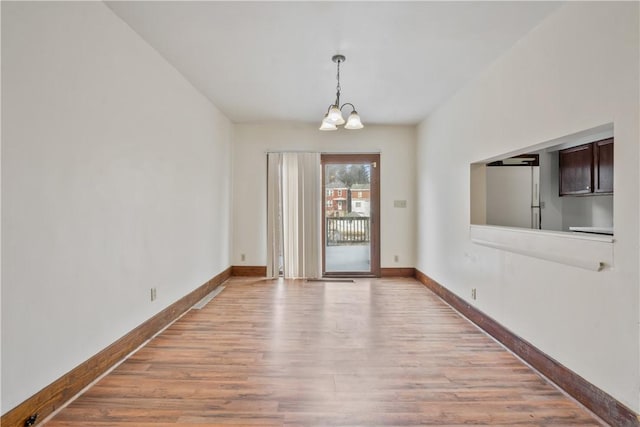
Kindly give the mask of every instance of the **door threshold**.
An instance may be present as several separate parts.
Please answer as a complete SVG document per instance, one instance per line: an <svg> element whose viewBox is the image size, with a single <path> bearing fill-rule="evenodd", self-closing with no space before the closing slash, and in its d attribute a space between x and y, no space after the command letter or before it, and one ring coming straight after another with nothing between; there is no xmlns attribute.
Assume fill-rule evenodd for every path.
<svg viewBox="0 0 640 427"><path fill-rule="evenodd" d="M336 278L325 277L321 278L310 278L305 280L308 282L341 282L352 283L356 282L352 279L346 278Z"/></svg>
<svg viewBox="0 0 640 427"><path fill-rule="evenodd" d="M323 278L376 278L381 277L374 274L368 273L329 273L324 275L323 274Z"/></svg>

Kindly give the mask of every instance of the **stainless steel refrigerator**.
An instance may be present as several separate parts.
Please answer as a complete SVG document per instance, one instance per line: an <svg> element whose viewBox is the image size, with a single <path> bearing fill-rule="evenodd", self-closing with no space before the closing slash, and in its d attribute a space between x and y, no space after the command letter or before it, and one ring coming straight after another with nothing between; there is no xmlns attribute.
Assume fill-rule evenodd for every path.
<svg viewBox="0 0 640 427"><path fill-rule="evenodd" d="M541 229L540 190L539 180L540 176L539 166L517 165L519 166L486 166L486 191L487 195L486 204L486 224L504 226Z"/></svg>

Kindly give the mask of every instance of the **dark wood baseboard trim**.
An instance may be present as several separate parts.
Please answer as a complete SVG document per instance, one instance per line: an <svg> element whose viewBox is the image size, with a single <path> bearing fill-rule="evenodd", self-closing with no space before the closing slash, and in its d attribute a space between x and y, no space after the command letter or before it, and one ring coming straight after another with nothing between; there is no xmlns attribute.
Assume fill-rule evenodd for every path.
<svg viewBox="0 0 640 427"><path fill-rule="evenodd" d="M381 268L381 277L415 277L415 268Z"/></svg>
<svg viewBox="0 0 640 427"><path fill-rule="evenodd" d="M606 422L616 427L640 426L639 415L607 393L600 389L538 349L530 343L519 337L491 318L459 297L425 274L416 269L416 279L422 283L447 303L512 351L586 407Z"/></svg>
<svg viewBox="0 0 640 427"><path fill-rule="evenodd" d="M231 276L252 277L266 277L266 273L267 267L265 266L232 266Z"/></svg>
<svg viewBox="0 0 640 427"><path fill-rule="evenodd" d="M231 266L199 287L146 321L104 349L35 394L5 414L1 418L0 425L8 427L23 427L27 419L37 413L37 422L41 421L51 414L105 372L170 323L231 276Z"/></svg>

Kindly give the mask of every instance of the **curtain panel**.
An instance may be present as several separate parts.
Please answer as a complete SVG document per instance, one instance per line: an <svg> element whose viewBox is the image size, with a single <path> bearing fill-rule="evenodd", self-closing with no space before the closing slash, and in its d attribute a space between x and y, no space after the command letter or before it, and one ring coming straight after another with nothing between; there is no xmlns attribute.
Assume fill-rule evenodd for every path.
<svg viewBox="0 0 640 427"><path fill-rule="evenodd" d="M319 153L268 153L267 228L268 251L267 256L267 277L278 277L281 266L285 278L317 278L321 276L321 166Z"/></svg>

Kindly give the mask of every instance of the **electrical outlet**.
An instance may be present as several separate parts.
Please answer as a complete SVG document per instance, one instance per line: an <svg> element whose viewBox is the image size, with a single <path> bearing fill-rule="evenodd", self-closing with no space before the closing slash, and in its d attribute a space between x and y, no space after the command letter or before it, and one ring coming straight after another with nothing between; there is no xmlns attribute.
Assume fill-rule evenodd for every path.
<svg viewBox="0 0 640 427"><path fill-rule="evenodd" d="M156 288L151 288L150 293L150 297L151 301L155 301L157 297L157 292Z"/></svg>
<svg viewBox="0 0 640 427"><path fill-rule="evenodd" d="M399 262L399 257L398 255L394 255L394 262L397 262L395 263Z"/></svg>
<svg viewBox="0 0 640 427"><path fill-rule="evenodd" d="M245 261L246 257L244 253L242 254L241 255L241 261Z"/></svg>
<svg viewBox="0 0 640 427"><path fill-rule="evenodd" d="M471 298L474 300L476 300L477 296L477 292L476 288L472 288L471 291Z"/></svg>

